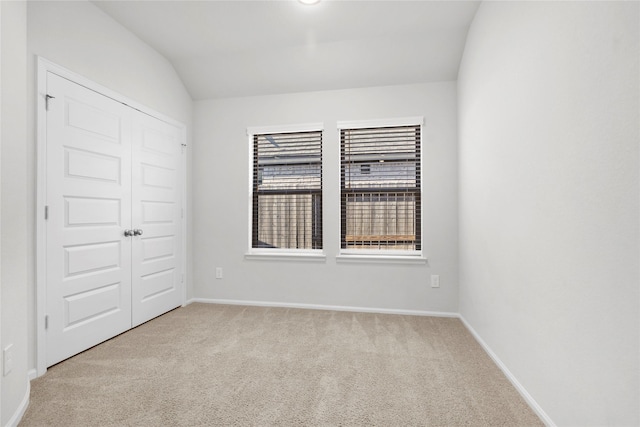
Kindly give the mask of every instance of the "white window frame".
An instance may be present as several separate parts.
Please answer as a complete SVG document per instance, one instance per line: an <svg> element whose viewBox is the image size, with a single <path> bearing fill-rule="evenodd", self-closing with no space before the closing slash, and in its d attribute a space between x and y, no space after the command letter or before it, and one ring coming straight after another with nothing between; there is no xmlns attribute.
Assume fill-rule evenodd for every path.
<svg viewBox="0 0 640 427"><path fill-rule="evenodd" d="M326 261L325 251L324 224L324 187L324 173L322 186L323 224L322 249L271 248L254 248L252 247L253 189L253 143L254 135L281 133L312 132L321 131L324 137L324 123L309 123L305 124L282 125L266 126L255 126L247 127L248 147L249 147L248 166L248 221L247 252L244 259L251 260L262 260L277 259L299 261Z"/></svg>
<svg viewBox="0 0 640 427"><path fill-rule="evenodd" d="M420 126L420 168L421 172L420 191L421 203L420 234L420 250L379 250L357 249L343 249L340 243L339 252L335 259L339 262L374 262L385 261L397 263L415 263L422 264L428 262L425 255L424 232L424 199L424 116L367 120L347 121L337 121L338 136L342 130L374 128L405 126ZM341 195L342 190L340 180L338 180L338 194ZM340 210L338 213L338 224L341 224L342 218L342 214ZM339 170L341 170L341 164L340 151L338 151L338 160Z"/></svg>

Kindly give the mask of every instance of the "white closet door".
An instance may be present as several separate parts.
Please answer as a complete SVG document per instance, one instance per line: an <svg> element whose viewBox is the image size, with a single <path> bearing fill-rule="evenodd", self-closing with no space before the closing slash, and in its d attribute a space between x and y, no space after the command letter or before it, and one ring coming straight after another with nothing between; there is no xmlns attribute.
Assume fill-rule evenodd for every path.
<svg viewBox="0 0 640 427"><path fill-rule="evenodd" d="M46 240L46 268L47 274L46 303L48 320L46 353L47 367L131 328L131 237L124 237L123 231L131 228L131 126L129 110L126 106L53 74L47 75L47 92L50 96L47 117L47 167L46 202L48 209Z"/></svg>
<svg viewBox="0 0 640 427"><path fill-rule="evenodd" d="M134 236L132 264L133 268L132 309L134 327L150 319L179 306L182 302L181 283L182 279L181 256L181 189L180 182L181 154L181 134L180 129L143 113L135 111L133 122L133 134L132 157L133 164L132 181L133 226L141 235Z"/></svg>

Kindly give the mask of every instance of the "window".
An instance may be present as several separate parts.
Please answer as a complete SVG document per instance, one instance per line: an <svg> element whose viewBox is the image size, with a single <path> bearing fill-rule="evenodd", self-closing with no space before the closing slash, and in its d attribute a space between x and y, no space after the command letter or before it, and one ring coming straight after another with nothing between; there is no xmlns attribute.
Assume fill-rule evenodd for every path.
<svg viewBox="0 0 640 427"><path fill-rule="evenodd" d="M421 250L421 126L416 119L412 119L413 124L374 126L370 123L366 124L339 124L340 132L341 167L341 251L362 253L371 252L375 254L400 254L409 252L413 254Z"/></svg>
<svg viewBox="0 0 640 427"><path fill-rule="evenodd" d="M306 130L304 131L260 133L251 133L252 149L252 230L251 247L255 249L322 249L322 130Z"/></svg>

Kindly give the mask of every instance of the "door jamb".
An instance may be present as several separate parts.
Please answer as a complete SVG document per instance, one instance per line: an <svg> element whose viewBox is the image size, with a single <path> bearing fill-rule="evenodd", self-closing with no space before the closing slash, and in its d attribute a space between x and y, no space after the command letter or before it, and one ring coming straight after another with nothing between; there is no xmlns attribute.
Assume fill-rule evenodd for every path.
<svg viewBox="0 0 640 427"><path fill-rule="evenodd" d="M46 107L47 73L50 72L100 94L174 126L180 129L180 143L186 148L187 129L184 124L124 96L76 73L54 63L38 55L37 60L37 103L36 110L37 168L36 187L37 193L36 210L36 303L35 318L36 340L36 363L37 377L46 373L46 332L45 327L46 305L46 221L44 215L46 203ZM182 261L181 266L183 278L181 282L182 306L186 306L187 300L187 237L187 171L186 150L181 150L182 154L180 177L182 219L181 228L182 235L181 256Z"/></svg>

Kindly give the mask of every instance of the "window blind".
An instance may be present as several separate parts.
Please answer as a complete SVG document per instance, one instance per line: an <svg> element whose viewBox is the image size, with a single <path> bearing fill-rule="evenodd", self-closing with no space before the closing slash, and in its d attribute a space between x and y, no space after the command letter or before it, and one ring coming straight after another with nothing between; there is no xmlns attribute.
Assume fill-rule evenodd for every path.
<svg viewBox="0 0 640 427"><path fill-rule="evenodd" d="M421 144L421 127L416 125L359 129L340 129L341 153L341 248L346 249L405 250L421 250L421 172L420 168Z"/></svg>
<svg viewBox="0 0 640 427"><path fill-rule="evenodd" d="M308 132L281 133L253 135L253 155L252 248L322 249L322 131Z"/></svg>

